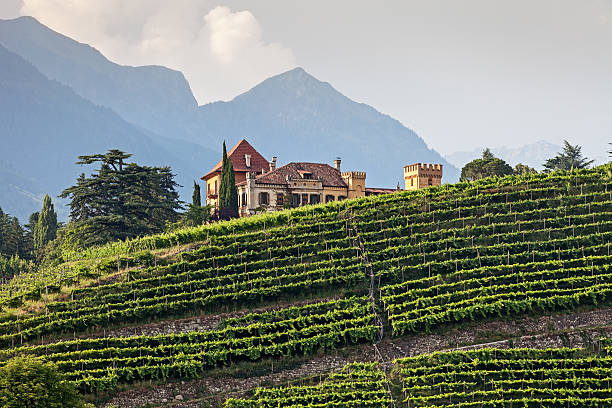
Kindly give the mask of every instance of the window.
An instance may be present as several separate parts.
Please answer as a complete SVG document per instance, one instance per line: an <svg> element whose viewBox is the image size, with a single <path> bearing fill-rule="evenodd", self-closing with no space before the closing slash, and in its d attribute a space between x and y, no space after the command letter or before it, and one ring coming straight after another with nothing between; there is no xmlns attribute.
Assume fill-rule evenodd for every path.
<svg viewBox="0 0 612 408"><path fill-rule="evenodd" d="M318 194L310 194L310 204L319 204L320 202L320 195Z"/></svg>
<svg viewBox="0 0 612 408"><path fill-rule="evenodd" d="M338 196L338 201L345 200L346 198L346 196Z"/></svg>
<svg viewBox="0 0 612 408"><path fill-rule="evenodd" d="M428 185L431 186L433 185L431 176L428 180Z"/></svg>
<svg viewBox="0 0 612 408"><path fill-rule="evenodd" d="M310 173L304 173L303 176L304 179L312 179L312 174Z"/></svg>
<svg viewBox="0 0 612 408"><path fill-rule="evenodd" d="M326 195L325 197L325 201L326 203L334 201L334 199L335 199L333 195Z"/></svg>
<svg viewBox="0 0 612 408"><path fill-rule="evenodd" d="M308 194L302 194L301 197L301 204L303 205L307 205L308 203Z"/></svg>
<svg viewBox="0 0 612 408"><path fill-rule="evenodd" d="M241 203L242 206L245 207L246 207L247 203L247 194L243 192L241 196L242 196Z"/></svg>
<svg viewBox="0 0 612 408"><path fill-rule="evenodd" d="M411 186L414 186L414 179L415 178L411 177Z"/></svg>
<svg viewBox="0 0 612 408"><path fill-rule="evenodd" d="M281 193L277 193L276 200L276 205L279 206L283 206L284 204L284 195Z"/></svg>
<svg viewBox="0 0 612 408"><path fill-rule="evenodd" d="M262 205L268 205L269 203L269 194L266 192L260 192L259 195L259 204Z"/></svg>
<svg viewBox="0 0 612 408"><path fill-rule="evenodd" d="M294 207L298 207L300 204L300 195L298 194L292 194L292 206Z"/></svg>

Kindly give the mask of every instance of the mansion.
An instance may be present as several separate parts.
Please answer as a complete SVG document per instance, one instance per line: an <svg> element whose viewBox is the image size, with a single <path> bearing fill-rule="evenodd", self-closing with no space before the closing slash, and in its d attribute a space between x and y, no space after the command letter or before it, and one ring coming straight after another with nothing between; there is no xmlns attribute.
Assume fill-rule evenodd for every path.
<svg viewBox="0 0 612 408"><path fill-rule="evenodd" d="M228 158L233 165L238 195L239 216L246 216L265 211L275 211L304 205L324 203L373 195L392 193L400 189L374 188L365 188L366 173L362 171L341 171L341 159L334 160L333 166L325 163L293 162L277 168L277 158L273 157L269 162L243 138L228 153ZM435 165L419 163L404 167L404 175L406 190L417 189L440 184L442 173L442 165ZM206 181L206 204L218 209L218 192L221 182L222 161L200 179Z"/></svg>

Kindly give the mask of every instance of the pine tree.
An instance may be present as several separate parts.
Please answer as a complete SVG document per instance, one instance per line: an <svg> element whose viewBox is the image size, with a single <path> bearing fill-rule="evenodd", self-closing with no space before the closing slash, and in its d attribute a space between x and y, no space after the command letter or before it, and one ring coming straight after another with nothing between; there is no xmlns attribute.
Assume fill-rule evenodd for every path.
<svg viewBox="0 0 612 408"><path fill-rule="evenodd" d="M199 184L198 185L194 179L194 184L193 189L194 189L192 197L192 205L195 207L200 207L202 206L201 201L201 192Z"/></svg>
<svg viewBox="0 0 612 408"><path fill-rule="evenodd" d="M595 160L589 160L582 156L581 147L580 145L572 145L566 140L564 140L564 144L563 151L559 153L554 157L549 159L543 164L545 172L556 170L564 170L571 171L575 169L581 169L586 168L592 164Z"/></svg>
<svg viewBox="0 0 612 408"><path fill-rule="evenodd" d="M78 245L84 246L101 244L111 241L162 232L168 222L175 222L178 218L177 210L183 207L176 190L177 184L174 180L174 175L169 167L151 167L125 162L132 155L115 149L103 154L80 156L77 164L89 165L99 163L99 170L86 177L83 173L77 180L76 184L64 190L59 197L70 198L71 218L70 228L78 229Z"/></svg>
<svg viewBox="0 0 612 408"><path fill-rule="evenodd" d="M41 250L51 240L55 239L57 232L57 215L55 212L51 199L47 194L45 196L42 209L38 217L38 221L34 229L34 248L37 250Z"/></svg>

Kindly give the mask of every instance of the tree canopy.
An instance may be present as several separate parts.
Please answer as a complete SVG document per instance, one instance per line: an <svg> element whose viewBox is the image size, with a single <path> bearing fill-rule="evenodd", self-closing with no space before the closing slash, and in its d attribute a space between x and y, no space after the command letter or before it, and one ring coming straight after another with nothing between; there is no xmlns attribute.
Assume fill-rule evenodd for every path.
<svg viewBox="0 0 612 408"><path fill-rule="evenodd" d="M70 216L73 228L77 230L79 239L81 245L101 244L115 240L162 232L167 222L174 222L178 217L177 210L183 207L176 190L177 184L169 167L151 167L125 162L131 155L115 149L103 154L99 154L79 156L78 164L84 165L99 164L99 168L88 177L83 174L78 178L76 184L64 190L59 197L70 198Z"/></svg>
<svg viewBox="0 0 612 408"><path fill-rule="evenodd" d="M200 207L202 206L201 201L201 192L199 184L194 180L193 192L192 197L192 205L195 206Z"/></svg>
<svg viewBox="0 0 612 408"><path fill-rule="evenodd" d="M238 195L235 180L235 175L233 166L227 155L227 152L225 142L223 142L223 150L222 167L221 182L219 190L219 197L218 195L220 213L222 218L228 218L238 216Z"/></svg>
<svg viewBox="0 0 612 408"><path fill-rule="evenodd" d="M589 160L582 155L581 146L577 145L572 145L566 140L564 140L563 150L554 157L547 160L543 165L546 172L557 170L565 170L570 171L574 169L581 169L586 168L592 164L595 160Z"/></svg>
<svg viewBox="0 0 612 408"><path fill-rule="evenodd" d="M34 232L33 236L34 244L34 248L39 251L51 240L55 239L57 232L57 216L55 212L54 207L49 196L45 195L41 212L39 213L37 221L34 227Z"/></svg>
<svg viewBox="0 0 612 408"><path fill-rule="evenodd" d="M11 360L0 368L0 406L4 408L81 408L86 406L74 386L65 380L52 363L44 362L32 357L19 357Z"/></svg>
<svg viewBox="0 0 612 408"><path fill-rule="evenodd" d="M508 175L513 174L513 168L503 160L494 156L492 152L488 148L483 151L482 157L474 160L466 164L461 171L461 180L466 181L472 181L487 177Z"/></svg>

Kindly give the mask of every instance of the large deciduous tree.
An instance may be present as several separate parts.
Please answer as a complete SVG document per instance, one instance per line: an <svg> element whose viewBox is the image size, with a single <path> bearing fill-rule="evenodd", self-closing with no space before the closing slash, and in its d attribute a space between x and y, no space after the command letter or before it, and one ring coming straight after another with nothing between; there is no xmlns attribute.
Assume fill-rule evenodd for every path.
<svg viewBox="0 0 612 408"><path fill-rule="evenodd" d="M60 196L64 198L69 197L70 201L72 227L78 230L79 244L84 245L100 244L115 240L135 237L163 231L167 223L176 221L178 217L177 210L183 207L176 190L177 184L169 167L151 167L125 162L131 155L119 150L110 150L104 154L79 156L79 165L99 164L99 169L88 177L82 174L75 185L64 190Z"/></svg>
<svg viewBox="0 0 612 408"><path fill-rule="evenodd" d="M466 164L461 171L461 180L466 181L472 181L487 177L498 176L503 176L513 174L513 168L503 160L494 156L492 152L488 148L483 151L482 157L474 160Z"/></svg>
<svg viewBox="0 0 612 408"><path fill-rule="evenodd" d="M18 357L9 361L0 368L0 407L12 408L83 408L90 405L85 405L75 388L57 369L52 363L41 361L32 357Z"/></svg>
<svg viewBox="0 0 612 408"><path fill-rule="evenodd" d="M549 159L543 164L544 168L544 171L548 172L556 170L565 170L570 171L576 169L581 169L586 168L592 164L595 160L589 160L582 155L581 146L577 145L572 145L566 140L564 140L563 150L554 157Z"/></svg>

